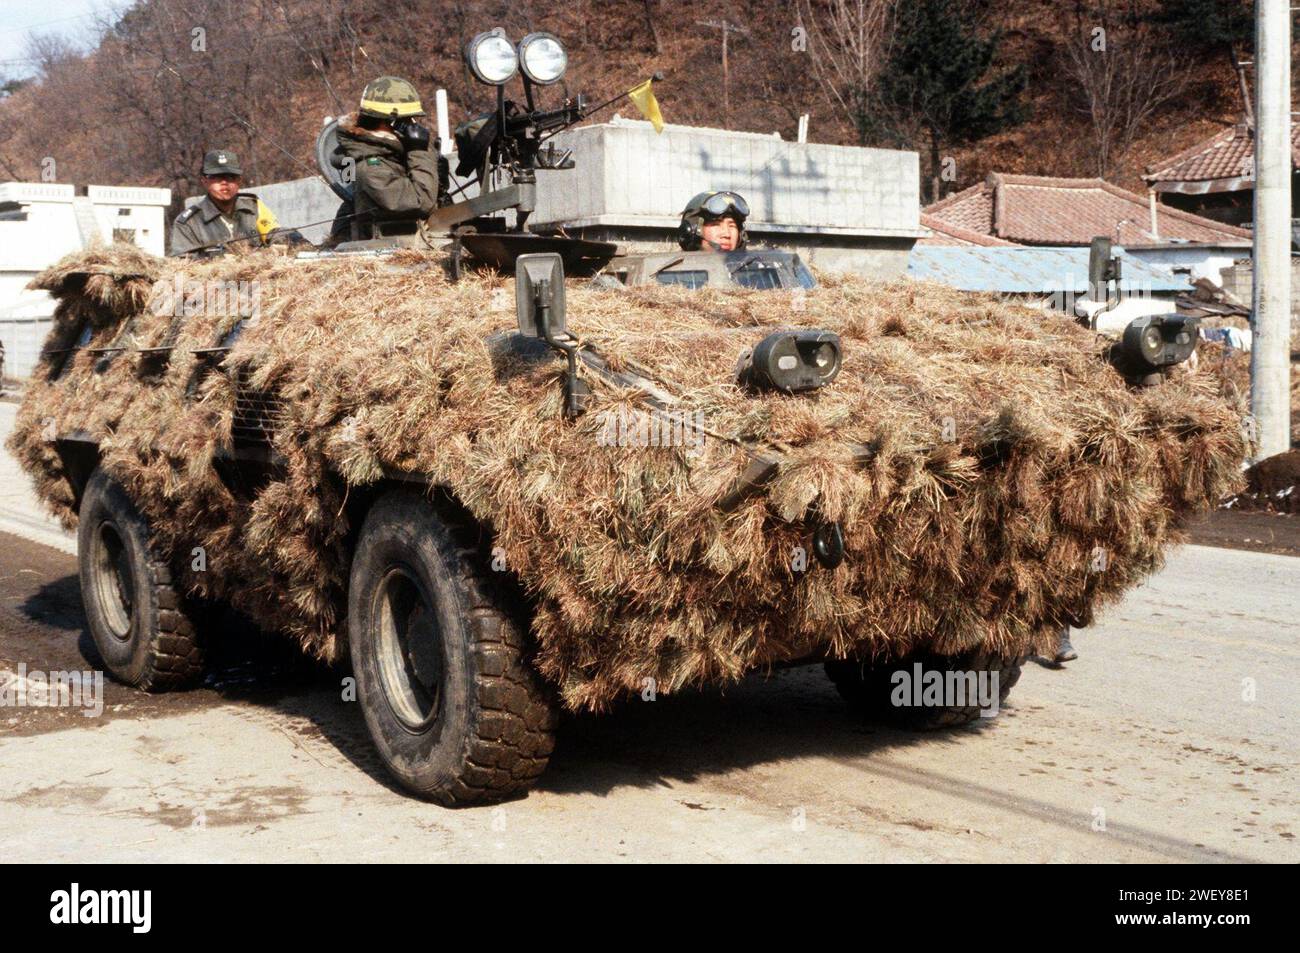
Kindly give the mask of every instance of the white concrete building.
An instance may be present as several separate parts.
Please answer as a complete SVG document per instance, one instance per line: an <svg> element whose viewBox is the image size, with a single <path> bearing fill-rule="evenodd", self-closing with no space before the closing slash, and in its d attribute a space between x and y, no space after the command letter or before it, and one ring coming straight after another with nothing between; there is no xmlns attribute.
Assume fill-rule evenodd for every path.
<svg viewBox="0 0 1300 953"><path fill-rule="evenodd" d="M1251 257L1251 244L1249 240L1219 242L1183 242L1173 241L1145 244L1125 244L1125 249L1130 255L1149 265L1162 268L1174 274L1186 275L1191 282L1205 277L1223 288L1228 277L1224 272L1229 269L1240 259Z"/></svg>
<svg viewBox="0 0 1300 953"><path fill-rule="evenodd" d="M35 364L53 315L53 302L45 292L25 290L33 277L68 253L100 242L131 241L152 254L165 254L165 214L172 197L169 189L88 185L81 195L72 184L7 182L0 185L0 339L5 349L5 376L27 378Z"/></svg>

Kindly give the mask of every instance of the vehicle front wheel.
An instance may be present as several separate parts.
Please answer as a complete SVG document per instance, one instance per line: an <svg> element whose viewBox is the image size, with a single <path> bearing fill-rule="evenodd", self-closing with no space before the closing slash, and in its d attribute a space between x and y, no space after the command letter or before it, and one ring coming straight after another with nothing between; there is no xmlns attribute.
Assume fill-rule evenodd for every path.
<svg viewBox="0 0 1300 953"><path fill-rule="evenodd" d="M1006 658L984 650L975 650L958 656L941 656L930 653L920 653L879 666L854 660L834 660L825 662L825 671L855 713L911 730L933 730L960 726L997 712L1020 676L1022 659Z"/></svg>
<svg viewBox="0 0 1300 953"><path fill-rule="evenodd" d="M109 672L118 679L144 691L159 692L183 687L200 679L204 669L204 650L190 603L174 584L170 566L155 550L149 526L120 485L99 469L89 479L79 510L78 543L79 574L84 608L91 636Z"/></svg>
<svg viewBox="0 0 1300 953"><path fill-rule="evenodd" d="M349 590L349 639L358 695L369 732L387 768L406 789L448 807L496 801L524 792L544 770L553 747L556 712L544 687L527 662L524 632L504 607L503 600L476 551L457 542L455 525L426 498L401 489L378 499L365 518L353 558Z"/></svg>

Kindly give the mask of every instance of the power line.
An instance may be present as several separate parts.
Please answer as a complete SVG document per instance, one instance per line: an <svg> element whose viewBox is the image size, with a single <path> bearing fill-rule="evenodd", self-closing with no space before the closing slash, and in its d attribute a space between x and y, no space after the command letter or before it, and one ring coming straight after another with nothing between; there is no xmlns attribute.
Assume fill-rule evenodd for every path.
<svg viewBox="0 0 1300 953"><path fill-rule="evenodd" d="M103 12L97 10L73 16L56 19L23 26L0 29L0 34L6 34L28 32L47 26L93 17L99 17Z"/></svg>

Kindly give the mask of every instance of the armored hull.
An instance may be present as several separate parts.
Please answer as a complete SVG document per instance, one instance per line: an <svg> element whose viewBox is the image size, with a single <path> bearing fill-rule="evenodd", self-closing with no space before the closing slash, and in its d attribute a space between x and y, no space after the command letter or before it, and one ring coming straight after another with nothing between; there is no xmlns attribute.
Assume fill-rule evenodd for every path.
<svg viewBox="0 0 1300 953"><path fill-rule="evenodd" d="M1104 361L1106 342L1066 319L935 286L821 275L817 288L763 292L651 286L610 290L574 280L567 289L569 330L588 355L579 370L592 392L581 417L564 414L561 361L517 343L510 282L485 274L450 283L443 258L406 251L382 258L302 261L265 251L208 263L164 261L119 248L65 259L36 281L60 299L55 327L10 443L52 510L73 527L95 473L121 489L148 528L148 547L183 599L224 599L322 659L342 662L370 604L357 601L359 562L373 558L377 507L445 524L473 589L460 593L467 615L493 606L520 668L505 682L540 738L549 722L527 706L552 698L571 708L600 710L631 694L731 682L756 669L809 660L884 665L915 658L981 658L993 668L1051 648L1062 624L1082 624L1157 568L1188 518L1237 489L1245 448L1237 408L1207 378L1177 372L1161 388L1131 389ZM808 395L749 390L736 383L737 357L773 330L818 327L839 336L844 362L834 382ZM411 789L449 803L498 796L509 786L425 787L404 777ZM257 306L214 313L207 289L238 289L244 281ZM514 786L526 786L550 746L538 740ZM825 555L826 528L841 538L837 559ZM430 582L427 601L452 598Z"/></svg>

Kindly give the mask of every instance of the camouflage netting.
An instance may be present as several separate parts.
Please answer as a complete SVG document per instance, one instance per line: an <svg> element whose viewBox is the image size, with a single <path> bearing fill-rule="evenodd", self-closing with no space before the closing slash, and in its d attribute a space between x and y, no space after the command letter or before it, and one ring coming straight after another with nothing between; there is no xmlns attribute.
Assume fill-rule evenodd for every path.
<svg viewBox="0 0 1300 953"><path fill-rule="evenodd" d="M1178 375L1162 388L1133 392L1101 361L1095 336L1064 319L931 285L829 276L808 295L653 288L614 293L570 282L569 325L619 366L651 368L684 409L701 412L710 435L701 448L603 446L611 413L635 421L639 398L591 376L594 406L576 422L561 417L561 364L504 357L484 337L514 328L512 282L483 276L449 284L441 260L408 252L398 260L297 261L265 252L204 264L164 261L117 247L66 258L36 280L60 299L50 348L69 345L84 317L95 327L92 347L109 345L125 319L135 347L176 344L169 367L159 379L141 378L139 353L77 354L60 380L37 370L10 443L53 511L71 526L73 497L49 435L81 429L102 440L102 465L125 486L179 562L205 546L209 571L186 576L198 593L223 598L327 660L345 655L347 488L381 481L385 469L428 473L485 524L536 604L537 665L571 707L599 708L654 677L660 691L739 678L746 670L812 654L896 656L918 647L951 654L981 645L1006 653L1048 649L1061 621L1088 617L1153 571L1189 516L1240 488L1241 408L1221 396L1210 375ZM771 330L793 324L834 330L843 338L846 364L835 384L817 396L746 395L732 383L737 354ZM261 317L246 324L224 366L186 396L199 348L212 346L235 321L232 317L156 315L147 305L156 279L171 288L178 273L191 281L259 281ZM236 377L289 405L272 441L286 468L246 496L234 493L213 467L214 455L230 446ZM736 441L775 447L788 459L777 478L728 515L715 506L751 458ZM816 518L843 525L847 556L840 568L792 568ZM866 465L855 465L850 443L870 448Z"/></svg>

